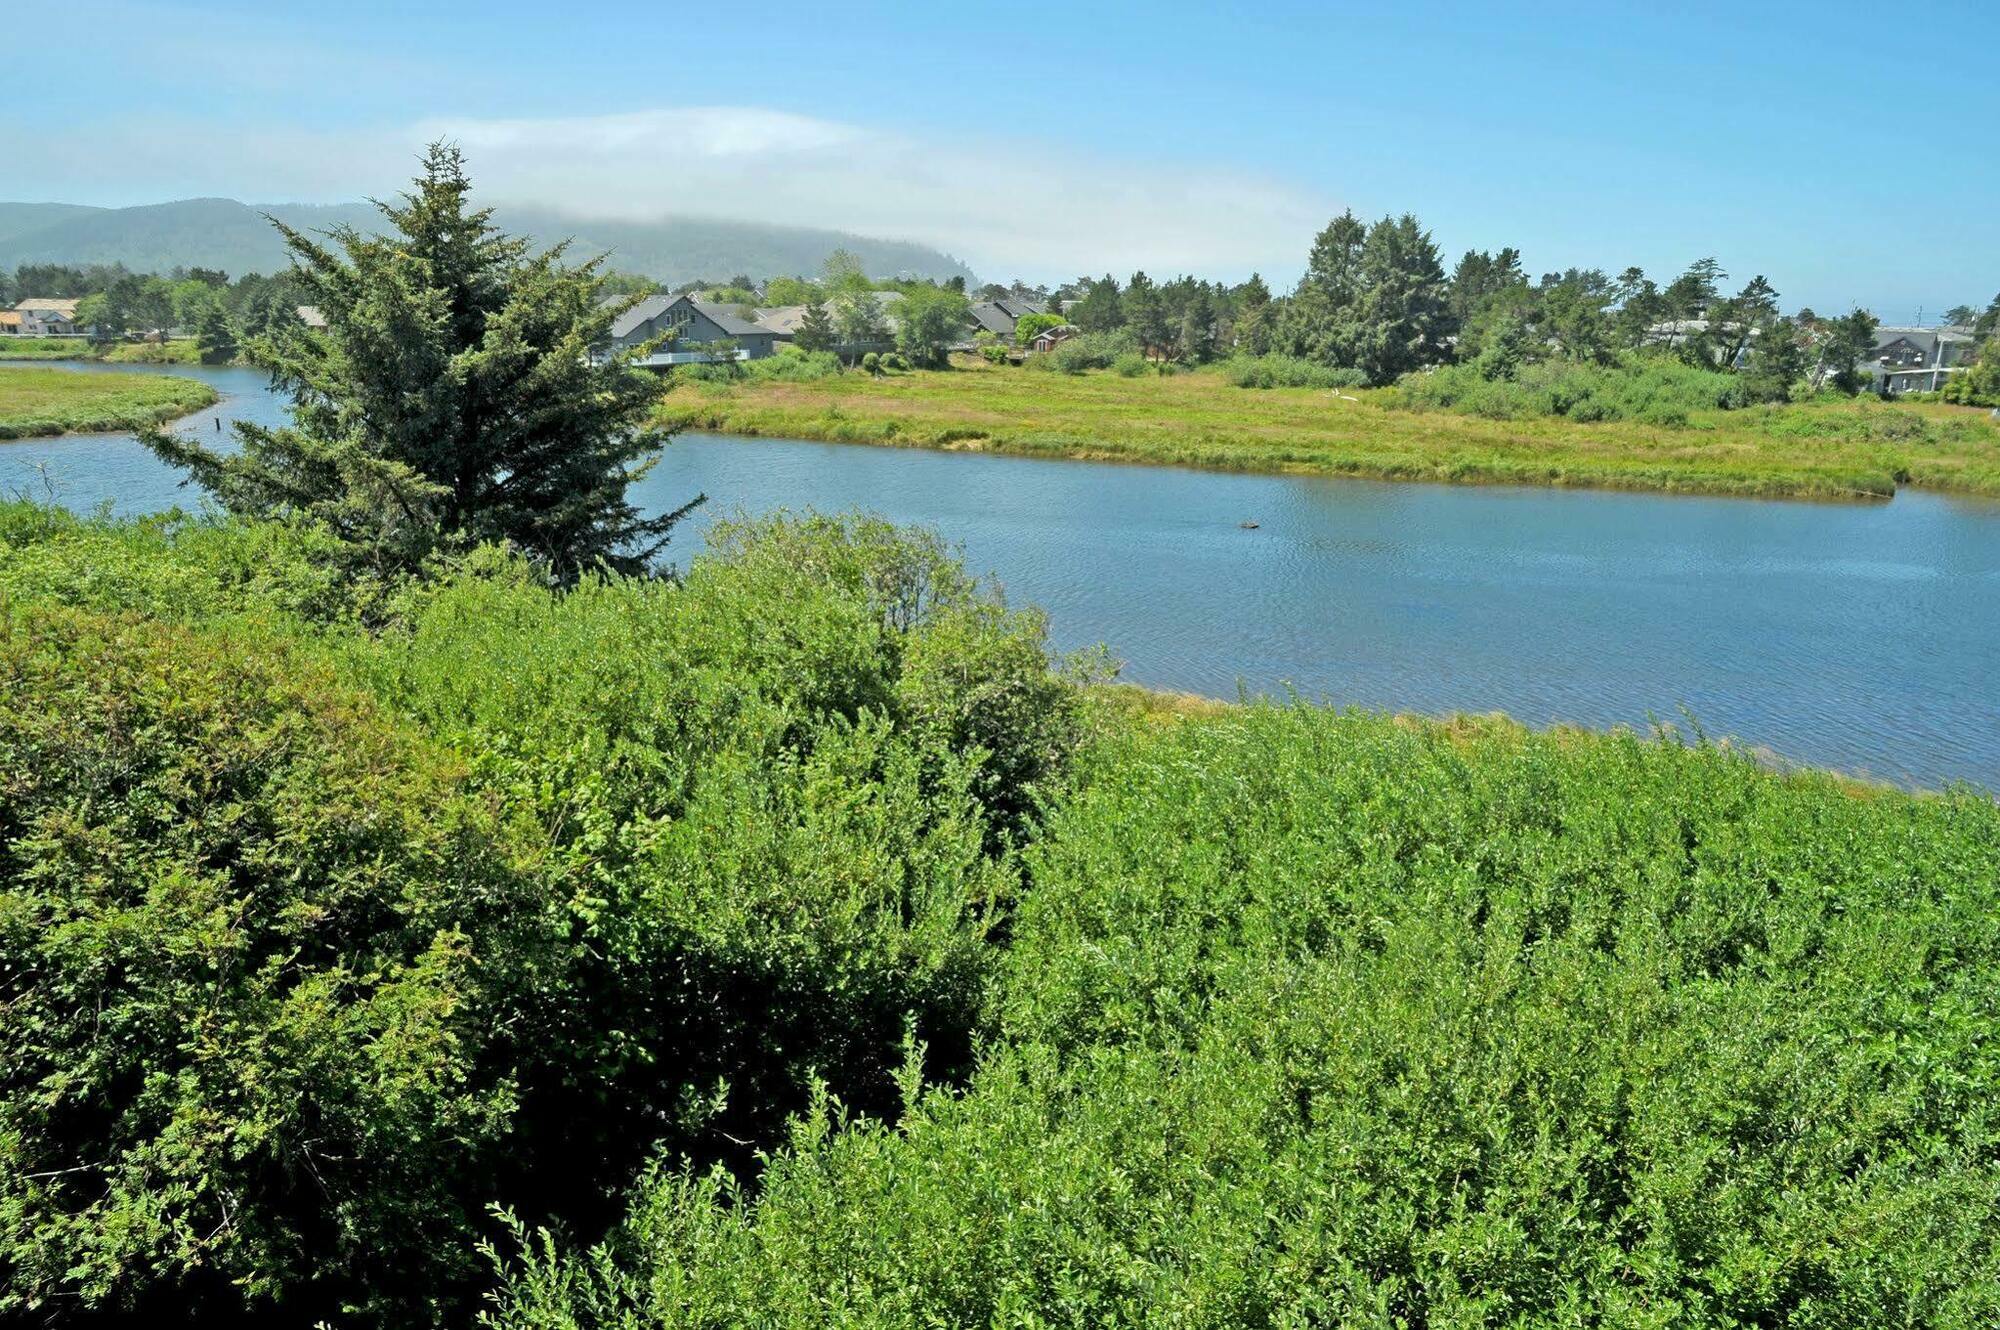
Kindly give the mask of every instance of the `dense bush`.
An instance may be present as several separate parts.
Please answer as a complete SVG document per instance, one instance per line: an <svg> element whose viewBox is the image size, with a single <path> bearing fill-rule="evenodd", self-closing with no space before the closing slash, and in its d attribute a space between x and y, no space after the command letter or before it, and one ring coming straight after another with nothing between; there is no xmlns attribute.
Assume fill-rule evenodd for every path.
<svg viewBox="0 0 2000 1330"><path fill-rule="evenodd" d="M1121 377L1130 378L1142 377L1150 370L1150 364L1144 357L1135 352L1126 352L1119 355L1113 360L1111 368Z"/></svg>
<svg viewBox="0 0 2000 1330"><path fill-rule="evenodd" d="M588 1235L617 1213L624 1185L652 1151L743 1166L807 1100L814 1070L862 1110L893 1110L905 1035L927 1041L943 1078L967 1065L995 957L986 934L1017 886L1008 847L1023 837L1080 731L1074 691L1050 673L1039 618L1003 610L935 542L862 521L775 520L731 528L680 582L592 581L557 597L520 561L486 550L436 581L377 590L371 631L327 607L289 533L220 523L87 523L18 504L0 510L0 598L13 616L0 663L0 1002L11 1023L0 1060L0 1246L8 1272L0 1306L44 1316L127 1306L157 1320L249 1310L305 1323L351 1304L391 1324L464 1319L480 1215L496 1201Z"/></svg>
<svg viewBox="0 0 2000 1330"><path fill-rule="evenodd" d="M1450 365L1405 376L1398 383L1398 403L1412 409L1444 409L1497 419L1563 416L1576 421L1630 421L1666 427L1686 426L1693 412L1742 407L1748 403L1741 377L1661 357L1642 357L1623 364L1604 366L1575 362L1549 362L1521 365L1512 378L1487 378L1476 364Z"/></svg>
<svg viewBox="0 0 2000 1330"><path fill-rule="evenodd" d="M1239 356L1225 363L1224 372L1234 385L1245 388L1307 387L1333 390L1363 387L1368 383L1366 372L1356 368L1331 366L1299 357L1272 353L1259 356Z"/></svg>
<svg viewBox="0 0 2000 1330"><path fill-rule="evenodd" d="M1030 356L1026 363L1029 367L1071 374L1081 374L1089 370L1110 368L1120 356L1141 354L1136 338L1127 330L1119 329L1108 332L1079 334L1057 344L1051 351Z"/></svg>
<svg viewBox="0 0 2000 1330"><path fill-rule="evenodd" d="M721 1173L664 1169L640 1188L628 1226L595 1256L530 1243L496 1315L501 1326L822 1325L1990 1325L2000 1313L1995 1021L2000 1015L2000 814L1982 797L1858 797L1820 778L1780 780L1717 751L1503 731L1484 737L1297 708L1198 722L1112 750L1039 841L1000 996L1001 1032L965 1093L909 1091L900 1127L844 1123L830 1100L803 1117L754 1190Z"/></svg>
<svg viewBox="0 0 2000 1330"><path fill-rule="evenodd" d="M8 1167L0 1170L0 1310L47 1320L79 1304L204 1317L317 1289L326 1300L405 1304L402 1315L421 1316L471 1270L454 1252L482 1203L474 1180L491 1166L515 1103L504 1019L551 945L547 901L524 871L505 820L468 790L460 766L269 636L201 635L127 618L32 606L15 614L0 649L0 1012L0 1139Z"/></svg>
<svg viewBox="0 0 2000 1330"><path fill-rule="evenodd" d="M813 382L837 376L843 371L837 355L827 351L802 351L788 344L781 344L776 353L767 357L728 364L698 363L675 367L669 381L690 381L710 383L769 382Z"/></svg>

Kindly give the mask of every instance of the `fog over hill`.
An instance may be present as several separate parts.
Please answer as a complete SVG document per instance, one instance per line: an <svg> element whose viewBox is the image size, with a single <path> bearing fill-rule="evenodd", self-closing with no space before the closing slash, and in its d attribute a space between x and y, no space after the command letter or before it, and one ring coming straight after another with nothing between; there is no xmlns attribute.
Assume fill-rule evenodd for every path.
<svg viewBox="0 0 2000 1330"><path fill-rule="evenodd" d="M265 219L265 213L299 229L324 230L344 223L365 230L380 230L382 215L369 203L251 205L228 199L206 198L121 208L97 208L71 204L0 202L0 267L12 268L22 263L122 263L132 270L164 272L177 266L218 268L232 274L279 271L289 263L281 238ZM511 206L496 213L497 224L545 243L573 237L578 258L609 251L611 267L669 283L742 274L757 278L815 274L828 254L838 247L854 252L871 275L974 279L970 269L950 255L922 244L860 236L832 230L686 217L666 217L650 222L587 220L538 209Z"/></svg>

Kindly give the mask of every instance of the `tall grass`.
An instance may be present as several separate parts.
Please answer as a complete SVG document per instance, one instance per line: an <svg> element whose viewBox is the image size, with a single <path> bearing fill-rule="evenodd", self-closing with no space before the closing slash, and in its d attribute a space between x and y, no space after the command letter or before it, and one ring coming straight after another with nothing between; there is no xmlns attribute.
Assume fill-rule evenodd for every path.
<svg viewBox="0 0 2000 1330"><path fill-rule="evenodd" d="M0 440L75 432L122 430L162 422L215 403L218 394L203 382L170 376L93 374L60 369L10 368L0 371Z"/></svg>

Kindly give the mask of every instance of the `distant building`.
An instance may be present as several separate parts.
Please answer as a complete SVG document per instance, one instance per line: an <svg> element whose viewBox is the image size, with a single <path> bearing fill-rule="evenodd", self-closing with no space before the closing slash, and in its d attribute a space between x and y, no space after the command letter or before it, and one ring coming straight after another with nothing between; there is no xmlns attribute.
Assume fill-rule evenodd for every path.
<svg viewBox="0 0 2000 1330"><path fill-rule="evenodd" d="M71 335L77 333L76 312L79 302L76 298L29 297L18 301L13 311L21 316L19 334L27 336L48 336Z"/></svg>
<svg viewBox="0 0 2000 1330"><path fill-rule="evenodd" d="M877 306L879 322L889 335L867 343L842 343L832 348L843 355L854 355L870 350L884 350L893 345L893 334L899 324L894 310L904 297L898 291L876 291L870 293ZM807 305L793 305L755 310L757 325L773 332L782 340L793 340L802 327ZM830 319L837 319L836 301L824 302Z"/></svg>
<svg viewBox="0 0 2000 1330"><path fill-rule="evenodd" d="M1005 341L1012 342L1020 319L1031 313L1044 313L1041 303L1002 297L996 300L974 302L971 306L971 313L978 330L990 332Z"/></svg>
<svg viewBox="0 0 2000 1330"><path fill-rule="evenodd" d="M323 331L327 329L328 323L319 307L308 305L295 306L296 315L304 326L315 331Z"/></svg>
<svg viewBox="0 0 2000 1330"><path fill-rule="evenodd" d="M717 353L708 349L715 343L734 342L734 360L762 359L774 353L779 342L790 340L791 334L745 317L735 307L694 300L688 296L657 295L643 300L617 317L611 328L613 348L635 347L671 333L673 338L638 363L657 369L677 364L704 363L717 359Z"/></svg>
<svg viewBox="0 0 2000 1330"><path fill-rule="evenodd" d="M1860 367L1868 373L1876 390L1886 395L1937 391L1951 374L1971 363L1977 350L1971 330L1955 326L1914 327L1910 326L1878 326L1875 333L1876 345Z"/></svg>
<svg viewBox="0 0 2000 1330"><path fill-rule="evenodd" d="M0 311L0 336L20 334L23 320L23 316L20 312L13 310Z"/></svg>
<svg viewBox="0 0 2000 1330"><path fill-rule="evenodd" d="M1081 329L1073 325L1066 324L1061 326L1044 329L1035 335L1030 342L1031 349L1037 352L1047 352L1080 333Z"/></svg>

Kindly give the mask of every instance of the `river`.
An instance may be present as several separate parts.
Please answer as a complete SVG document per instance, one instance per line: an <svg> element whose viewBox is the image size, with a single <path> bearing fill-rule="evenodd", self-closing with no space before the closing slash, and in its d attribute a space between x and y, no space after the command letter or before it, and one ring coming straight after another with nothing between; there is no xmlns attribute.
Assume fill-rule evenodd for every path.
<svg viewBox="0 0 2000 1330"><path fill-rule="evenodd" d="M1107 643L1132 682L1217 696L1296 693L1315 700L1420 713L1503 711L1535 726L1564 721L1597 728L1693 716L1711 736L1729 736L1776 757L1914 786L1965 780L2000 789L2000 504L1908 490L1886 504L1850 505L1219 474L1173 469L694 435L677 438L634 496L655 510L704 491L710 500L673 546L683 559L715 517L777 508L868 509L899 522L929 524L962 546L972 568L996 575L1012 601L1045 607L1058 647ZM72 508L142 514L198 500L126 434L0 442L0 489L50 493ZM179 428L215 435L214 420L282 421L285 409L255 370L93 366L93 372L178 372L211 381L226 397Z"/></svg>

